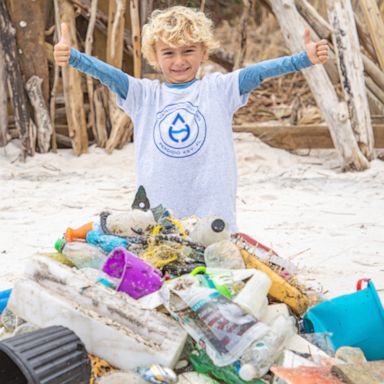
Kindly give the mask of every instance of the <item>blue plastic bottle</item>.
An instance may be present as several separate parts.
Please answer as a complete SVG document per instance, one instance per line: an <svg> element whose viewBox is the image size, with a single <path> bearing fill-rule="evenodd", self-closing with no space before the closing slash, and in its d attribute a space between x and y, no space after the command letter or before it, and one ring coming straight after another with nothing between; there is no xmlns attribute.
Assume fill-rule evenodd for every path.
<svg viewBox="0 0 384 384"><path fill-rule="evenodd" d="M111 235L107 235L99 228L101 227L97 227L88 232L86 236L86 241L89 243L97 246L107 253L109 253L117 247L121 246L127 249L128 243L126 239Z"/></svg>

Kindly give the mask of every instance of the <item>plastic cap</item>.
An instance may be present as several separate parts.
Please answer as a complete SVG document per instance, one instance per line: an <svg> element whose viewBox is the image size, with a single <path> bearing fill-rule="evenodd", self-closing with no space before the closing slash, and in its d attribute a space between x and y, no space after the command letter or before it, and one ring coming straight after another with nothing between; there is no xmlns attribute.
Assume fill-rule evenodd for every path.
<svg viewBox="0 0 384 384"><path fill-rule="evenodd" d="M221 219L216 219L212 222L211 227L214 232L222 232L224 230L225 226L225 222Z"/></svg>
<svg viewBox="0 0 384 384"><path fill-rule="evenodd" d="M59 252L61 252L66 243L65 239L63 239L61 238L57 240L55 244L55 249Z"/></svg>
<svg viewBox="0 0 384 384"><path fill-rule="evenodd" d="M257 371L254 366L253 366L250 364L246 364L240 367L239 374L240 378L245 381L250 381L257 377Z"/></svg>

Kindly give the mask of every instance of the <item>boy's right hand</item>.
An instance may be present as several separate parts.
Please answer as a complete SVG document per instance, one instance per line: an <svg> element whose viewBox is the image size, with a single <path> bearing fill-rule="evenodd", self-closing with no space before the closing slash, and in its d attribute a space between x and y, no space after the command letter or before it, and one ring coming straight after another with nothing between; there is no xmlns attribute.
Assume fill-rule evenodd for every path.
<svg viewBox="0 0 384 384"><path fill-rule="evenodd" d="M66 66L69 64L70 52L70 40L69 31L68 27L66 23L61 23L61 36L60 40L54 47L54 59L56 64L60 66Z"/></svg>

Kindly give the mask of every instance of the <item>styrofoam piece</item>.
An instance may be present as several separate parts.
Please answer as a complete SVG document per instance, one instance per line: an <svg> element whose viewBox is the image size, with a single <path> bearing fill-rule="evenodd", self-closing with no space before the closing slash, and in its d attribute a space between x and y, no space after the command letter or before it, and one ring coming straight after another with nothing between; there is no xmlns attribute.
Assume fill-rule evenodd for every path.
<svg viewBox="0 0 384 384"><path fill-rule="evenodd" d="M170 367L174 366L183 348L187 335L177 322L170 317L153 310L143 309L139 303L124 293L120 293L102 285L93 282L77 271L44 257L35 257L28 265L26 271L26 280L22 280L16 283L8 306L15 314L28 321L39 326L60 325L66 326L75 332L85 344L88 351L106 360L113 365L121 369L126 370L157 363Z"/></svg>
<svg viewBox="0 0 384 384"><path fill-rule="evenodd" d="M301 366L317 366L317 364L312 361L301 356L289 350L284 350L280 357L278 361L275 365L287 368L295 368Z"/></svg>
<svg viewBox="0 0 384 384"><path fill-rule="evenodd" d="M285 348L290 350L294 352L311 354L313 356L320 356L329 357L326 353L316 346L312 344L302 337L296 334L291 337L287 342Z"/></svg>

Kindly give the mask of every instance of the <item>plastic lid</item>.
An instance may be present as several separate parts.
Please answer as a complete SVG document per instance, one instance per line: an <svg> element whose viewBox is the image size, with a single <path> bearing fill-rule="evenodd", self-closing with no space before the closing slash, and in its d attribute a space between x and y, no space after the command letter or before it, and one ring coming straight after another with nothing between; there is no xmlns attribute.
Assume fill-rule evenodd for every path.
<svg viewBox="0 0 384 384"><path fill-rule="evenodd" d="M55 244L55 249L59 252L61 252L66 243L66 240L62 238L61 238L57 240Z"/></svg>
<svg viewBox="0 0 384 384"><path fill-rule="evenodd" d="M250 381L257 377L257 371L254 366L253 366L250 364L246 364L240 367L239 374L240 378L245 381Z"/></svg>
<svg viewBox="0 0 384 384"><path fill-rule="evenodd" d="M224 230L225 226L225 222L221 219L216 219L212 221L211 227L214 232L222 232Z"/></svg>

